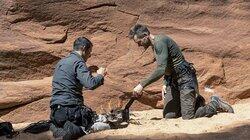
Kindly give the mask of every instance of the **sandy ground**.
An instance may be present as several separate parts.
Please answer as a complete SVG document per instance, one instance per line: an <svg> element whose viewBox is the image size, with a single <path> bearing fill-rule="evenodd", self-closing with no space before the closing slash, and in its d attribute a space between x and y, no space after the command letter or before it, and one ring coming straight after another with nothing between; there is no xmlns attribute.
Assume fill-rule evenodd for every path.
<svg viewBox="0 0 250 140"><path fill-rule="evenodd" d="M150 110L146 111L134 112L134 116L133 118L137 121L141 123L141 125L137 125L133 124L129 125L126 129L113 130L105 131L87 136L93 138L97 136L100 138L105 138L105 136L126 136L132 135L136 137L140 136L149 137L156 135L157 133L162 135L165 134L176 134L180 133L189 134L199 134L219 132L224 130L233 128L242 125L250 125L250 108L249 103L238 103L240 104L234 105L235 113L236 114L221 113L210 118L200 118L192 120L182 120L181 118L175 119L165 120L167 119L161 119L162 111L160 110Z"/></svg>
<svg viewBox="0 0 250 140"><path fill-rule="evenodd" d="M126 128L114 130L109 130L97 133L94 133L87 136L82 137L81 139L185 139L200 139L198 138L207 139L248 139L250 136L249 132L250 130L250 105L249 100L245 100L233 106L235 110L235 114L221 113L210 118L200 118L192 120L182 120L181 118L168 120L164 119L161 119L162 111L154 109L155 110L137 111L133 112L132 118L135 120L132 122L139 122L139 124L131 124ZM53 139L51 132L46 132L38 135L22 134L13 139L18 140L31 140L36 139L38 140ZM20 129L28 123L24 124L14 124L15 129ZM0 139L6 139L1 137Z"/></svg>
<svg viewBox="0 0 250 140"><path fill-rule="evenodd" d="M115 101L119 99L126 100L127 96L138 82L150 74L155 67L153 52L150 47L144 52L133 41L128 39L127 35L131 27L137 23L144 24L148 26L152 34L164 34L175 40L182 49L186 60L195 64L201 93L207 99L214 93L204 93L203 89L207 87L213 88L216 93L225 100L234 103L250 97L250 21L250 4L249 0L140 0L135 1L127 0L42 0L0 0L0 119L14 123L21 123L40 120L48 118L50 112L49 107L51 88L51 81L48 77L52 76L55 64L60 58L66 56L72 49L72 43L78 36L85 36L93 42L93 55L88 61L88 65L96 65L108 68L108 75L104 85L92 92L84 93L86 104L95 110L101 112L102 108L108 108L111 99ZM139 112L134 112L133 118L142 125L131 124L124 129L106 131L85 136L83 139L200 139L250 139L250 124L249 120L250 112L249 108L250 104L249 100L235 105L235 114L220 114L211 118L203 118L187 121L181 119L167 120L162 120L161 110L150 110ZM158 108L161 97L160 91L162 80L150 86L149 93L141 98L141 103L137 102L133 105L132 110L145 110L149 108ZM39 135L22 134L16 137L17 140L32 140L37 139L41 140L52 139L51 133L47 132ZM16 124L14 128L20 128L28 124Z"/></svg>

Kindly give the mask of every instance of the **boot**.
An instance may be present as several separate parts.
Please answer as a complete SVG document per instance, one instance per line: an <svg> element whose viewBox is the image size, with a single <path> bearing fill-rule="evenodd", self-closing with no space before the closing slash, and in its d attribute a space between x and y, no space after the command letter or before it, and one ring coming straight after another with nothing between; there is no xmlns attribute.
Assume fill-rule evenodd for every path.
<svg viewBox="0 0 250 140"><path fill-rule="evenodd" d="M211 102L214 102L217 109L217 111L223 112L234 113L234 111L232 107L232 106L227 103L223 101L217 96L211 96Z"/></svg>
<svg viewBox="0 0 250 140"><path fill-rule="evenodd" d="M169 112L165 114L165 119L169 119L178 118L178 117L175 112Z"/></svg>
<svg viewBox="0 0 250 140"><path fill-rule="evenodd" d="M83 131L82 127L78 126L73 123L69 121L66 121L63 127L63 130L67 132L66 133L63 137L63 140L69 140L76 139L82 136L86 135L87 134Z"/></svg>
<svg viewBox="0 0 250 140"><path fill-rule="evenodd" d="M51 123L50 128L51 132L52 131L54 138L63 138L64 135L66 135L66 131L63 130L63 128L56 127L53 123Z"/></svg>

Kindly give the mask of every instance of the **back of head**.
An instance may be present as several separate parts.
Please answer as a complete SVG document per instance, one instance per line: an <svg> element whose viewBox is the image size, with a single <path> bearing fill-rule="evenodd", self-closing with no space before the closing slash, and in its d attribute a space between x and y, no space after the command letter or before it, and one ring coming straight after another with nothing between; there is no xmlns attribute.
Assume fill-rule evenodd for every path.
<svg viewBox="0 0 250 140"><path fill-rule="evenodd" d="M130 29L128 37L131 39L133 39L136 34L137 38L142 38L150 34L149 30L148 29L145 25L137 24L135 25Z"/></svg>
<svg viewBox="0 0 250 140"><path fill-rule="evenodd" d="M88 49L93 46L93 45L90 40L85 37L81 37L77 38L74 42L73 46L73 50L77 51L81 50L85 50Z"/></svg>

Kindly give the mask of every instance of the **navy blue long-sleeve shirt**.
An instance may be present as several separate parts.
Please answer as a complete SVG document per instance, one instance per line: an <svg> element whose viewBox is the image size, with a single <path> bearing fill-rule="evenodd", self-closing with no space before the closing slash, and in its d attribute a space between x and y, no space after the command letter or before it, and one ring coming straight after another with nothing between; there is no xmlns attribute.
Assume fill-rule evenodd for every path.
<svg viewBox="0 0 250 140"><path fill-rule="evenodd" d="M88 89L92 90L103 84L104 78L102 75L98 75L95 77L92 76L91 73L82 57L76 52L72 52L72 53L58 62L54 71L54 73L52 83L52 96L50 104L50 106L57 105L83 105L84 102L82 94L82 90L84 89Z"/></svg>

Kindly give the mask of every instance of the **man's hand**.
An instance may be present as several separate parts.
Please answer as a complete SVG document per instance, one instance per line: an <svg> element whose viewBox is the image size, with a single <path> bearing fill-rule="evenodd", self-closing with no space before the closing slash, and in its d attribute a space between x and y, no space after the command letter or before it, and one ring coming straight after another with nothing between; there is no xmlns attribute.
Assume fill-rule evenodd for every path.
<svg viewBox="0 0 250 140"><path fill-rule="evenodd" d="M97 74L99 74L103 76L105 76L107 73L107 69L102 67L101 67L97 70Z"/></svg>
<svg viewBox="0 0 250 140"><path fill-rule="evenodd" d="M99 66L93 65L88 67L89 69L92 73L96 73L99 68L97 67Z"/></svg>
<svg viewBox="0 0 250 140"><path fill-rule="evenodd" d="M163 85L162 88L162 99L164 102L166 90L166 85Z"/></svg>
<svg viewBox="0 0 250 140"><path fill-rule="evenodd" d="M133 89L133 95L134 97L139 98L142 94L143 87L139 84Z"/></svg>

